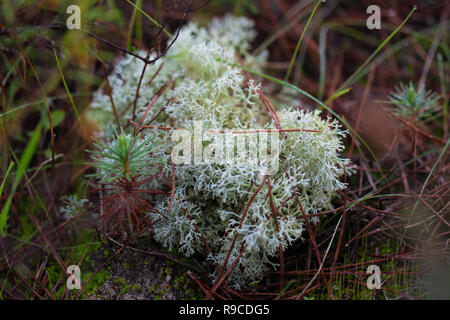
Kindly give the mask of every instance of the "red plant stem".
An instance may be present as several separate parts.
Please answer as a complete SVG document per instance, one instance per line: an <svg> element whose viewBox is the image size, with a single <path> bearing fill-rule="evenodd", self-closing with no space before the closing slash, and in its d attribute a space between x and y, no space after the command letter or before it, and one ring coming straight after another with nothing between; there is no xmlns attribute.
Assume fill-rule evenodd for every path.
<svg viewBox="0 0 450 320"><path fill-rule="evenodd" d="M250 133L272 132L322 132L321 130L305 129L267 129L249 130L235 131L231 131L227 132L226 130L221 130L210 129L206 130L209 132L224 133L241 134Z"/></svg>
<svg viewBox="0 0 450 320"><path fill-rule="evenodd" d="M227 270L214 285L213 287L205 298L207 300L215 293L217 289L231 272L237 263L247 247L246 245L243 245L241 250L239 254L235 259L232 264Z"/></svg>
<svg viewBox="0 0 450 320"><path fill-rule="evenodd" d="M252 202L253 202L257 195L264 185L266 180L267 176L265 176L262 182L255 192L253 194L246 206L242 215L239 225L237 229L231 245L226 257L225 261L220 274L219 273L220 278L219 279L215 284L206 298L207 299L215 292L220 285L225 279L227 275L231 272L234 265L237 261L237 259L228 269L225 274L221 275L224 271L227 265L232 251L235 245L237 239L238 233L236 232L240 229L247 214L250 206ZM242 255L243 251L242 251L237 258L238 258ZM246 247L245 245L244 250Z"/></svg>
<svg viewBox="0 0 450 320"><path fill-rule="evenodd" d="M295 198L299 206L302 213L303 218L305 221L309 235L310 240L313 245L314 249L319 265L323 264L322 263L319 250L317 244L315 240L314 233L312 229L308 218L305 212L300 199L295 189L295 187L291 187ZM327 289L330 294L332 297L332 293L330 288L329 287L328 282L326 282L324 277L324 282L326 283ZM289 178L289 175L286 170L287 169L284 169L285 173Z"/></svg>
<svg viewBox="0 0 450 320"><path fill-rule="evenodd" d="M286 136L282 130L282 127L281 129L279 118L274 107L270 101L263 93L261 90L257 90L258 95L261 101L266 107L274 122L276 127L280 130L283 137L286 138Z"/></svg>
<svg viewBox="0 0 450 320"><path fill-rule="evenodd" d="M400 121L405 125L413 130L418 133L436 142L441 144L445 144L447 142L443 140L436 137L435 137L427 132L411 124L407 121L401 117L400 117L394 113L388 110L387 111L388 113L393 116Z"/></svg>

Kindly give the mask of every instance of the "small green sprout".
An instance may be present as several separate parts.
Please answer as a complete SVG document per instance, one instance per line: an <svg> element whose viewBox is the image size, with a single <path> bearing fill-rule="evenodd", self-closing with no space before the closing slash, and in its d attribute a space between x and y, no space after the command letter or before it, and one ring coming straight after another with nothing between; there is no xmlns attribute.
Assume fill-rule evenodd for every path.
<svg viewBox="0 0 450 320"><path fill-rule="evenodd" d="M424 87L418 88L416 89L412 82L410 82L406 85L402 82L400 86L396 87L396 91L389 96L390 101L397 107L396 113L401 116L410 119L425 119L431 115L438 105L439 96L435 93L431 91L426 91Z"/></svg>
<svg viewBox="0 0 450 320"><path fill-rule="evenodd" d="M146 135L144 139L127 134L121 131L120 135L115 131L115 139L110 142L97 142L95 146L96 150L91 151L94 155L93 159L94 161L93 165L99 170L95 175L100 177L106 182L110 182L122 178L129 180L134 176L148 173L154 163L151 156L151 152L154 145L150 135Z"/></svg>

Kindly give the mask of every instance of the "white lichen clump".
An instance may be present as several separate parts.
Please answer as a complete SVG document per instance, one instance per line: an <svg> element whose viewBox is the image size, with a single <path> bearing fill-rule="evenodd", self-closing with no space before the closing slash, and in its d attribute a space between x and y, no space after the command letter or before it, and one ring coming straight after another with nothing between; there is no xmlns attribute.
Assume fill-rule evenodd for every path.
<svg viewBox="0 0 450 320"><path fill-rule="evenodd" d="M84 209L84 207L88 201L87 199L80 199L75 195L69 195L65 200L65 205L60 207L60 211L64 218L68 220L74 218L78 213L79 215L80 211Z"/></svg>
<svg viewBox="0 0 450 320"><path fill-rule="evenodd" d="M147 195L156 210L149 210L148 215L154 222L152 236L165 247L176 250L187 256L206 252L208 261L215 263L221 269L227 260L227 268L235 264L227 280L228 285L238 289L247 286L251 281L260 280L270 265L276 267L281 243L283 249L303 236L305 231L302 208L305 214L313 214L330 207L330 200L334 192L346 188L339 180L349 160L338 157L343 148L342 138L346 135L335 120L320 118L320 112L307 112L276 105L281 129L310 129L316 132L292 131L280 135L279 169L267 177L265 164L254 161L243 163L193 163L175 165L175 181L174 196ZM146 112L150 103L166 84L166 89L145 117L144 124L157 115L151 126L193 129L194 120L202 120L204 133L207 129L239 130L264 128L277 129L276 125L258 95L261 84L248 78L234 63L241 64L258 71L266 58L266 53L255 57L249 54L250 43L255 36L252 22L245 18L226 16L223 20L215 19L205 29L192 22L183 27L177 40L164 57L146 68L139 93L134 118L133 109L136 90L144 67L144 62L128 55L117 63L114 73L108 77L114 102L122 126L126 127L129 119L140 120ZM144 129L141 134L154 145L146 162L148 166L158 167L165 173L150 181L147 187L171 192L172 163L171 158L171 130ZM105 89L96 93L90 114L101 125L106 159L111 151L107 147L117 144L113 128L117 127L110 98ZM217 279L218 275L215 271L210 277ZM227 259L233 241L233 249ZM104 176L106 182L112 178ZM138 53L145 57L145 52Z"/></svg>

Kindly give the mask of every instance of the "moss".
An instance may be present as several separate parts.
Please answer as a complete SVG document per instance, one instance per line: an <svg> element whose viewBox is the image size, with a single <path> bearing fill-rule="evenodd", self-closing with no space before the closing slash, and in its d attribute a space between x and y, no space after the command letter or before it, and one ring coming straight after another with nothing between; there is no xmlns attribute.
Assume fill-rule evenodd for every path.
<svg viewBox="0 0 450 320"><path fill-rule="evenodd" d="M119 299L123 294L127 293L131 290L133 286L125 279L123 278L124 277L114 278L113 282L118 288L120 291L116 298L117 299Z"/></svg>
<svg viewBox="0 0 450 320"><path fill-rule="evenodd" d="M112 277L111 273L107 270L103 269L98 272L95 275L88 283L84 288L86 292L90 295L92 295L96 293L99 287ZM92 273L85 273L85 275L83 275L83 281L85 281L89 278Z"/></svg>
<svg viewBox="0 0 450 320"><path fill-rule="evenodd" d="M149 294L154 297L152 298L156 300L161 300L165 293L169 292L171 290L167 290L168 288L165 289L161 288L161 286L157 284L153 284L148 290Z"/></svg>
<svg viewBox="0 0 450 320"><path fill-rule="evenodd" d="M65 281L65 275L62 271L60 266L55 262L56 263L51 263L46 269L48 280L47 288L51 291L53 292L54 288L54 287L59 280L61 280L61 276L62 278L63 276ZM55 294L54 295L56 299L62 298L61 297L64 292L66 288L64 280L64 285L59 286Z"/></svg>
<svg viewBox="0 0 450 320"><path fill-rule="evenodd" d="M122 277L118 277L120 278L115 278L113 281L113 283L119 286L124 286L126 282L126 280Z"/></svg>
<svg viewBox="0 0 450 320"><path fill-rule="evenodd" d="M157 284L153 284L148 290L149 293L156 293L158 289L158 285Z"/></svg>
<svg viewBox="0 0 450 320"><path fill-rule="evenodd" d="M128 293L130 291L131 285L129 284L125 284L127 285L124 285L120 292L116 298L117 299L121 299L119 298L123 295L121 294Z"/></svg>
<svg viewBox="0 0 450 320"><path fill-rule="evenodd" d="M134 290L139 292L142 291L142 286L138 284L135 284L133 287Z"/></svg>
<svg viewBox="0 0 450 320"><path fill-rule="evenodd" d="M413 266L409 265L407 261L389 260L377 263L380 268L382 281L389 277L389 281L384 282L382 286L382 290L376 290L368 289L366 284L367 276L366 271L369 264L365 263L373 260L375 255L381 255L390 256L395 253L395 245L388 240L385 243L377 245L366 241L369 239L365 236L360 241L357 248L355 257L345 254L343 265L358 263L363 266L356 272L362 275L336 273L333 283L333 294L336 299L340 300L345 299L359 300L386 299L385 294L389 294L392 292L397 292L404 291L409 285L407 276L408 272L412 272L416 271ZM327 289L321 289L308 295L308 299L325 300L330 298ZM419 292L410 292L409 294L412 296ZM303 282L299 280L299 285Z"/></svg>
<svg viewBox="0 0 450 320"><path fill-rule="evenodd" d="M86 268L85 262L90 262L90 258L92 254L100 248L101 242L91 242L91 240L93 233L92 231L88 232L83 232L77 237L76 242L79 245L72 246L70 250L70 254L73 261L80 261L84 254L84 259L80 267L82 270Z"/></svg>

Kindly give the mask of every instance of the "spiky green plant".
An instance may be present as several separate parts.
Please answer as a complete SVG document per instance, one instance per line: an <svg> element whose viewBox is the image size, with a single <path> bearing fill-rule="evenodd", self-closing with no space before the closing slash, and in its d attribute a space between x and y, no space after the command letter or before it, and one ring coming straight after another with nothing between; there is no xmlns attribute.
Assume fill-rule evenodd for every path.
<svg viewBox="0 0 450 320"><path fill-rule="evenodd" d="M101 229L113 235L117 235L124 239L130 238L134 232L140 233L152 227L153 219L147 213L152 211L161 218L164 214L155 209L152 203L150 195L166 195L164 191L150 188L158 161L152 154L155 143L150 135L142 137L121 132L114 131L114 138L108 142L99 141L95 145L95 150L91 151L93 155L93 165L96 169L96 174L90 175L100 178L99 185L103 186L99 188L105 196L100 199L100 208L98 217Z"/></svg>
<svg viewBox="0 0 450 320"><path fill-rule="evenodd" d="M98 170L94 175L100 177L105 182L110 182L122 178L129 180L134 176L139 175L145 176L150 174L155 164L155 159L151 157L152 148L154 147L154 141L152 141L151 136L146 136L142 138L121 132L120 134L115 131L114 139L110 142L98 141L95 145L95 150L91 151L93 154L93 164Z"/></svg>
<svg viewBox="0 0 450 320"><path fill-rule="evenodd" d="M407 84L401 83L389 97L390 101L396 106L396 113L401 116L412 120L424 119L430 116L438 105L439 96L435 93L431 91L427 91L424 86L417 89L411 81Z"/></svg>

